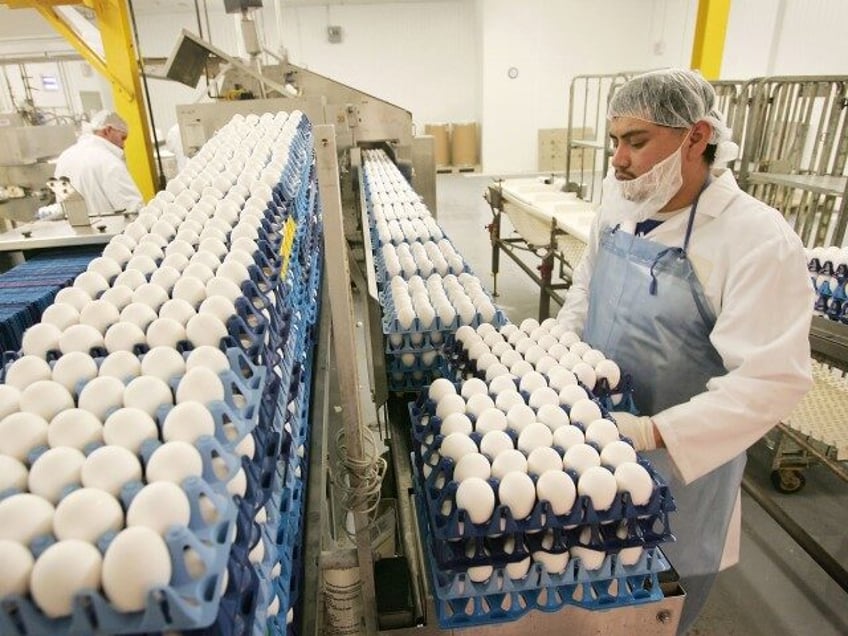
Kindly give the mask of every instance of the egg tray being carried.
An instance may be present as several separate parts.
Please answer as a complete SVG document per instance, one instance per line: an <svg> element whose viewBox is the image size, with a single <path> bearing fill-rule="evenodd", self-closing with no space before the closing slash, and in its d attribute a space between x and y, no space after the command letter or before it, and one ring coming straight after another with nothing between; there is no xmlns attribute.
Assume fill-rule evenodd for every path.
<svg viewBox="0 0 848 636"><path fill-rule="evenodd" d="M433 592L439 626L444 629L471 627L515 621L533 610L556 612L568 604L590 610L605 610L661 600L663 596L658 577L659 573L669 570L670 565L658 547L643 550L637 561L627 566L615 555L607 555L598 569L588 569L580 558L569 558L562 572L550 573L541 562L531 562L527 571L521 578L513 579L506 565L493 565L490 575L480 582L472 581L470 573L464 569L457 570L440 566L430 550L426 550L425 564ZM434 538L419 493L416 493L416 508L424 542L430 546L441 541Z"/></svg>
<svg viewBox="0 0 848 636"><path fill-rule="evenodd" d="M599 378L594 387L587 387L581 383L580 386L605 410L613 413L617 411L638 414L634 399L634 388L631 374L623 373L617 386L611 389L606 378ZM459 380L475 377L485 381L487 376L484 371L477 369L476 361L470 358L467 351L455 337L448 337L442 348L442 352L451 371L450 376ZM517 379L514 385L527 403L529 397L528 392L519 390L519 383ZM550 380L548 373L542 373L546 380Z"/></svg>
<svg viewBox="0 0 848 636"><path fill-rule="evenodd" d="M647 460L640 458L638 463L649 472L653 485L650 498L645 505L635 506L627 492L617 492L608 510L595 510L590 498L578 495L570 512L563 515L554 514L548 502L537 500L527 518L515 520L508 507L501 504L496 505L490 519L485 523L473 524L465 511L457 508L455 497L458 485L453 479L453 461L441 456L435 464L429 463L436 458L443 438L437 433L440 422L433 414L434 404L422 395L418 402L409 404L416 483L425 504L426 512L434 535L440 542L476 537L524 534L576 526L591 528L591 539L586 545L600 549L631 547L636 542L648 546L656 545L672 538L669 515L676 507L666 483ZM627 537L623 539L613 536L601 526L627 520L638 520L627 524ZM488 481L494 492L498 492L498 481L492 477ZM469 435L478 446L480 435L476 432ZM576 484L577 480L575 474L565 471ZM425 479L425 464L431 470Z"/></svg>

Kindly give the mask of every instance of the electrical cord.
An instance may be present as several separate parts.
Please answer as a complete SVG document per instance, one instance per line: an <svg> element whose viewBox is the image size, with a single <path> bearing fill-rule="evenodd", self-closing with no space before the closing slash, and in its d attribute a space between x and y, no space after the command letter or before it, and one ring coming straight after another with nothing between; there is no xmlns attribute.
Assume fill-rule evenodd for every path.
<svg viewBox="0 0 848 636"><path fill-rule="evenodd" d="M330 476L341 494L341 503L345 510L365 513L372 520L380 501L381 485L387 469L387 462L380 454L376 437L369 428L363 427L360 431L360 443L362 451L362 459L349 457L345 429L340 429L335 437L336 462L335 472L331 466Z"/></svg>

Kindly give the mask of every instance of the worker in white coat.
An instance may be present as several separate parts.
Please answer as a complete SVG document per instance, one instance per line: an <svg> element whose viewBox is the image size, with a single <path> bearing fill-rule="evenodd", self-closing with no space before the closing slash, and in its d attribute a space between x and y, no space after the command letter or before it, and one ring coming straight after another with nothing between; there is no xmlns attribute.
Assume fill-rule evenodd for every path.
<svg viewBox="0 0 848 636"><path fill-rule="evenodd" d="M87 206L90 215L108 214L121 210L136 211L143 203L143 199L127 168L123 148L128 135L127 123L115 112L101 111L90 121L90 132L84 132L74 145L65 150L57 159L54 177L67 177L74 188L81 195Z"/></svg>
<svg viewBox="0 0 848 636"><path fill-rule="evenodd" d="M710 84L691 70L664 70L637 76L617 91L608 108L609 132L615 152L604 184L602 205L592 227L589 244L558 317L561 322L616 362L631 376L638 415L613 412L621 430L667 479L678 510L671 517L671 529L678 541L664 546L687 594L679 631L688 629L703 606L718 571L739 561L740 485L748 448L788 414L812 385L808 335L814 302L802 243L778 212L740 190L730 170L720 167L739 152L715 106L717 98Z"/></svg>

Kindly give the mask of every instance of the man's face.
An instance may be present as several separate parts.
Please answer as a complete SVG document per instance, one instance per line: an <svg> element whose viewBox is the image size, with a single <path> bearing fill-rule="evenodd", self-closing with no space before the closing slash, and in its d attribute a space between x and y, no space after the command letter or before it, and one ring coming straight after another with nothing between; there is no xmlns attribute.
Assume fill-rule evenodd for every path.
<svg viewBox="0 0 848 636"><path fill-rule="evenodd" d="M609 134L613 144L614 151L612 162L616 178L620 180L634 179L649 171L653 166L678 150L685 139L688 129L680 129L661 126L639 119L627 117L619 117L611 120L609 127Z"/></svg>
<svg viewBox="0 0 848 636"><path fill-rule="evenodd" d="M128 134L128 133L107 125L103 132L103 136L109 141L123 150Z"/></svg>

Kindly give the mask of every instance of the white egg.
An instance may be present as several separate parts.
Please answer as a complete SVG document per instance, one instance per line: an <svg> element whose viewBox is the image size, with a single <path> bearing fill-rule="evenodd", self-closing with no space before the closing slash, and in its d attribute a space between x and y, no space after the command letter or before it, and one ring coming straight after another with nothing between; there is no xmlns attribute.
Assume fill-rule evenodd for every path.
<svg viewBox="0 0 848 636"><path fill-rule="evenodd" d="M196 367L187 371L179 383L176 392L176 404L188 401L194 401L206 404L215 401L222 401L225 396L224 387L218 375L210 369L203 367Z"/></svg>
<svg viewBox="0 0 848 636"><path fill-rule="evenodd" d="M181 526L188 526L190 515L190 508L188 498L185 492L177 485L168 481L159 481L145 486L138 492L132 500L127 511L126 519L127 527L143 526L152 530L163 536L172 525Z"/></svg>
<svg viewBox="0 0 848 636"><path fill-rule="evenodd" d="M31 572L30 588L34 603L50 618L57 618L69 615L73 612L75 595L82 590L99 588L101 581L102 559L100 552L91 544L77 540L67 540L57 542L46 549L35 562Z"/></svg>
<svg viewBox="0 0 848 636"><path fill-rule="evenodd" d="M617 490L617 479L610 471L601 466L590 466L579 472L579 477L577 486L579 495L586 496L591 500L593 507L596 511L608 510L614 501Z"/></svg>
<svg viewBox="0 0 848 636"><path fill-rule="evenodd" d="M570 548L572 557L579 559L582 565L583 569L591 571L599 570L602 566L606 557L605 551L593 549L585 546L591 541L591 530L588 528L584 528L580 535L580 541L583 545L578 544Z"/></svg>
<svg viewBox="0 0 848 636"><path fill-rule="evenodd" d="M594 368L602 361L606 359L606 358L602 352L596 349L590 349L581 356L583 361L588 364Z"/></svg>
<svg viewBox="0 0 848 636"><path fill-rule="evenodd" d="M440 455L451 459L455 463L459 461L465 455L478 452L477 444L467 435L459 432L447 435L442 441L439 451Z"/></svg>
<svg viewBox="0 0 848 636"><path fill-rule="evenodd" d="M0 421L0 453L10 456L22 462L26 462L30 452L36 448L47 444L47 434L48 424L46 420L40 416L32 413L16 412L8 415Z"/></svg>
<svg viewBox="0 0 848 636"><path fill-rule="evenodd" d="M583 432L576 426L568 425L559 427L553 431L553 445L566 451L574 445L584 444L585 440Z"/></svg>
<svg viewBox="0 0 848 636"><path fill-rule="evenodd" d="M458 509L466 511L471 522L477 524L486 523L490 518L494 510L495 500L494 492L488 482L480 478L470 477L460 483L456 493L456 504Z"/></svg>
<svg viewBox="0 0 848 636"><path fill-rule="evenodd" d="M85 382L97 377L98 369L96 362L89 354L81 352L71 352L60 357L56 362L52 370L51 376L53 381L58 383L65 387L68 391L75 392L80 382Z"/></svg>
<svg viewBox="0 0 848 636"><path fill-rule="evenodd" d="M133 352L136 347L146 344L146 337L144 332L141 327L133 322L122 320L109 327L103 339L107 352L112 353L118 351L122 351Z"/></svg>
<svg viewBox="0 0 848 636"><path fill-rule="evenodd" d="M6 384L0 384L0 419L1 419L19 410L20 392L16 387Z"/></svg>
<svg viewBox="0 0 848 636"><path fill-rule="evenodd" d="M492 409L496 410L494 402L488 395L487 392L473 394L467 399L466 406L466 412L475 419L479 417L484 411ZM486 385L481 380L481 384L485 387ZM499 410L497 414L501 414Z"/></svg>
<svg viewBox="0 0 848 636"><path fill-rule="evenodd" d="M121 488L127 483L142 480L142 469L140 461L134 453L121 446L107 445L95 449L86 459L81 471L81 481L84 487L100 489L107 492L116 497L120 494Z"/></svg>
<svg viewBox="0 0 848 636"><path fill-rule="evenodd" d="M103 439L108 444L122 447L138 455L142 445L146 440L158 440L158 430L152 417L146 412L138 408L124 407L116 410L106 418L103 428Z"/></svg>
<svg viewBox="0 0 848 636"><path fill-rule="evenodd" d="M230 318L236 314L236 307L230 299L220 295L208 297L201 303L197 313L203 313L212 315L226 325Z"/></svg>
<svg viewBox="0 0 848 636"><path fill-rule="evenodd" d="M480 442L480 453L492 460L501 454L502 452L515 449L515 445L512 439L506 432L499 430L493 430L484 434Z"/></svg>
<svg viewBox="0 0 848 636"><path fill-rule="evenodd" d="M544 404L539 407L536 414L536 419L547 426L552 432L559 428L570 424L570 420L565 410L561 408L558 403L552 404Z"/></svg>
<svg viewBox="0 0 848 636"><path fill-rule="evenodd" d="M619 440L619 434L618 427L610 420L601 418L593 421L586 427L585 434L585 438L587 443L591 442L597 445L599 449L603 449L608 443Z"/></svg>
<svg viewBox="0 0 848 636"><path fill-rule="evenodd" d="M602 464L610 467L614 469L624 462L636 462L637 458L636 452L632 446L623 440L616 440L608 443L602 448L600 456Z"/></svg>
<svg viewBox="0 0 848 636"><path fill-rule="evenodd" d="M532 511L536 500L535 496L536 490L532 479L524 472L508 472L500 481L498 492L498 496L500 503L508 508L514 519L519 520L525 519Z"/></svg>
<svg viewBox="0 0 848 636"><path fill-rule="evenodd" d="M516 389L515 379L508 375L502 375L492 379L488 382L489 388L489 392L493 395L497 395L504 391L515 391Z"/></svg>
<svg viewBox="0 0 848 636"><path fill-rule="evenodd" d="M593 367L589 364L585 362L579 362L572 367L571 370L581 383L586 387L593 388L595 385L597 377Z"/></svg>
<svg viewBox="0 0 848 636"><path fill-rule="evenodd" d="M562 473L562 459L558 452L553 448L549 446L538 446L529 453L527 458L528 466L528 473L540 476L546 472L552 470Z"/></svg>
<svg viewBox="0 0 848 636"><path fill-rule="evenodd" d="M213 315L208 313L199 313L190 319L185 328L187 339L196 347L207 345L216 347L220 345L221 340L228 335L227 327L220 319Z"/></svg>
<svg viewBox="0 0 848 636"><path fill-rule="evenodd" d="M482 410L477 417L474 428L478 433L485 434L492 431L505 431L508 426L508 421L506 416L503 411L493 406Z"/></svg>
<svg viewBox="0 0 848 636"><path fill-rule="evenodd" d="M491 475L491 465L488 459L483 455L479 453L472 453L464 456L458 461L454 469L453 480L460 483L465 480L471 477L487 480Z"/></svg>
<svg viewBox="0 0 848 636"><path fill-rule="evenodd" d="M189 257L185 254L177 252L173 252L165 256L160 265L160 268L172 268L181 273L189 263ZM190 245L188 249L192 249L192 253L194 252Z"/></svg>
<svg viewBox="0 0 848 636"><path fill-rule="evenodd" d="M203 463L200 453L192 444L184 441L175 440L164 443L152 453L145 468L146 479L148 483L164 481L171 482L179 485L188 477L193 476L202 477Z"/></svg>
<svg viewBox="0 0 848 636"><path fill-rule="evenodd" d="M28 479L28 488L30 492L41 497L54 504L58 502L66 488L80 484L81 468L86 458L78 449L63 447L49 449L41 454L30 468Z"/></svg>
<svg viewBox="0 0 848 636"><path fill-rule="evenodd" d="M149 590L167 585L171 580L172 566L168 548L163 539L155 532L145 527L131 527L120 532L110 544L103 558L102 578L104 592L111 603L120 611L130 612L139 611L146 607Z"/></svg>
<svg viewBox="0 0 848 636"><path fill-rule="evenodd" d="M201 367L209 369L218 374L230 369L230 364L226 354L216 347L206 345L198 347L192 350L186 360L186 370L189 371L197 367Z"/></svg>
<svg viewBox="0 0 848 636"><path fill-rule="evenodd" d="M579 364L582 362L581 358L574 354L570 352L565 352L559 359L559 365L571 371L577 364Z"/></svg>
<svg viewBox="0 0 848 636"><path fill-rule="evenodd" d="M0 560L3 564L4 573L0 580L0 598L13 594L21 596L26 596L29 590L29 582L34 561L29 549L16 542L7 540L0 540Z"/></svg>
<svg viewBox="0 0 848 636"><path fill-rule="evenodd" d="M494 406L505 413L516 404L525 404L524 399L518 391L513 389L514 390L505 390L497 394Z"/></svg>
<svg viewBox="0 0 848 636"><path fill-rule="evenodd" d="M162 425L162 437L165 442L178 441L193 443L200 437L204 435L214 436L215 430L215 420L206 406L198 402L185 401L169 410ZM247 435L245 439L253 439L251 435Z"/></svg>
<svg viewBox="0 0 848 636"><path fill-rule="evenodd" d="M121 273L114 281L114 286L126 286L133 290L146 283L147 279L144 273L138 269L128 269Z"/></svg>
<svg viewBox="0 0 848 636"><path fill-rule="evenodd" d="M67 447L82 450L88 445L102 441L102 424L98 418L86 410L75 408L71 408L59 413L50 421L47 431L47 441L52 448Z"/></svg>
<svg viewBox="0 0 848 636"><path fill-rule="evenodd" d="M58 291L54 300L55 303L66 303L71 305L79 312L84 306L84 305L91 301L92 297L87 292L80 288L76 287L66 287Z"/></svg>
<svg viewBox="0 0 848 636"><path fill-rule="evenodd" d="M488 387L485 382L477 378L471 378L462 383L461 396L467 400L472 396L476 394L481 394L488 395Z"/></svg>
<svg viewBox="0 0 848 636"><path fill-rule="evenodd" d="M227 491L230 495L244 497L246 492L247 482L245 473L243 468L239 468L234 477L231 478L227 483Z"/></svg>
<svg viewBox="0 0 848 636"><path fill-rule="evenodd" d="M561 366L557 366L557 367L550 369L548 373L548 382L550 387L557 391L560 391L567 386L577 384L577 378L573 372Z"/></svg>
<svg viewBox="0 0 848 636"><path fill-rule="evenodd" d="M653 482L650 475L646 469L638 463L632 462L623 462L615 468L614 478L617 484L617 490L620 492L628 492L634 505L641 506L649 503L653 489Z"/></svg>
<svg viewBox="0 0 848 636"><path fill-rule="evenodd" d="M175 320L168 318L159 318L150 323L146 331L145 335L147 343L151 348L164 347L176 349L179 343L186 340L186 327L181 323Z"/></svg>
<svg viewBox="0 0 848 636"><path fill-rule="evenodd" d="M137 408L155 418L157 410L160 406L173 404L173 396L169 385L162 379L155 376L143 375L130 381L124 389L123 402L126 407Z"/></svg>
<svg viewBox="0 0 848 636"><path fill-rule="evenodd" d="M512 378L510 371L506 366L500 363L495 363L488 366L485 373L486 381L490 383L498 377L507 377Z"/></svg>
<svg viewBox="0 0 848 636"><path fill-rule="evenodd" d="M532 408L537 410L543 406L559 406L559 397L557 391L546 386L536 388L532 391L529 400L529 406Z"/></svg>
<svg viewBox="0 0 848 636"><path fill-rule="evenodd" d="M160 308L158 313L159 317L174 320L185 326L187 323L197 312L187 301L178 298L167 300Z"/></svg>
<svg viewBox="0 0 848 636"><path fill-rule="evenodd" d="M563 459L563 465L564 469L572 470L581 475L590 468L600 466L600 455L594 448L584 443L572 445L566 449Z"/></svg>
<svg viewBox="0 0 848 636"><path fill-rule="evenodd" d="M601 419L602 415L600 408L594 401L587 398L575 401L572 405L569 412L569 416L572 423L579 423L587 426L592 422L596 420Z"/></svg>
<svg viewBox="0 0 848 636"><path fill-rule="evenodd" d="M141 366L138 357L129 351L116 351L106 356L101 363L98 372L99 377L109 377L118 379L124 381L138 376L141 372Z"/></svg>
<svg viewBox="0 0 848 636"><path fill-rule="evenodd" d="M556 515L565 515L571 513L577 494L576 486L570 476L560 470L549 470L542 473L536 484L537 497L539 501L549 501L552 512Z"/></svg>
<svg viewBox="0 0 848 636"><path fill-rule="evenodd" d="M560 404L565 406L571 408L573 405L588 399L588 393L581 387L575 384L576 385L568 385L562 388L559 393ZM573 417L571 421L575 421Z"/></svg>
<svg viewBox="0 0 848 636"><path fill-rule="evenodd" d="M116 378L107 376L101 376L86 383L79 395L78 404L80 408L90 411L102 421L108 411L114 408L118 408L123 405L123 398L124 384Z"/></svg>
<svg viewBox="0 0 848 636"><path fill-rule="evenodd" d="M20 491L26 490L28 475L27 467L20 460L8 455L0 454L0 492L13 488Z"/></svg>
<svg viewBox="0 0 848 636"><path fill-rule="evenodd" d="M134 302L148 305L154 312L158 312L161 306L169 299L167 291L159 285L154 283L143 283L134 290L132 300Z"/></svg>
<svg viewBox="0 0 848 636"><path fill-rule="evenodd" d="M35 538L49 534L52 529L52 523L54 512L54 506L48 501L37 495L29 493L22 493L12 495L0 501L0 540L9 540L28 546Z"/></svg>
<svg viewBox="0 0 848 636"><path fill-rule="evenodd" d="M505 570L510 579L518 581L524 579L528 573L531 562L531 558L529 556L521 560L509 562L505 566ZM515 540L511 535L504 540L503 548L506 555L512 555L515 551Z"/></svg>
<svg viewBox="0 0 848 636"><path fill-rule="evenodd" d="M69 327L63 331L59 341L59 350L64 354L75 351L87 353L96 348L102 348L104 345L104 335L95 328L89 325L77 324Z"/></svg>
<svg viewBox="0 0 848 636"><path fill-rule="evenodd" d="M510 366L509 370L512 375L522 379L526 375L536 376L531 375L537 373L531 364L522 358Z"/></svg>
<svg viewBox="0 0 848 636"><path fill-rule="evenodd" d="M203 282L193 277L181 277L175 284L171 294L173 298L183 299L193 307L198 307L207 296L206 292L206 288Z"/></svg>
<svg viewBox="0 0 848 636"><path fill-rule="evenodd" d="M87 267L87 270L95 272L101 275L106 280L108 281L122 272L122 265L114 259L107 256L101 256L95 258L90 261Z"/></svg>
<svg viewBox="0 0 848 636"><path fill-rule="evenodd" d="M536 418L535 411L525 404L516 404L508 411L507 416L508 428L513 431L519 434L530 424L534 422Z"/></svg>
<svg viewBox="0 0 848 636"><path fill-rule="evenodd" d="M525 456L521 451L514 449L509 449L499 453L492 462L492 475L494 478L501 479L510 472L518 472L527 473L527 461Z"/></svg>
<svg viewBox="0 0 848 636"><path fill-rule="evenodd" d="M93 299L97 298L99 294L109 288L109 282L100 274L93 271L87 271L78 275L74 281L73 286L83 290Z"/></svg>
<svg viewBox="0 0 848 636"><path fill-rule="evenodd" d="M547 381L542 374L534 370L530 370L522 376L519 385L519 389L524 392L531 394L538 388L547 387Z"/></svg>
<svg viewBox="0 0 848 636"><path fill-rule="evenodd" d="M7 367L5 377L5 383L19 391L23 391L27 387L32 384L39 381L49 380L52 375L51 367L47 361L40 357L35 355L24 355L13 362Z"/></svg>
<svg viewBox="0 0 848 636"><path fill-rule="evenodd" d="M143 332L146 330L148 325L157 318L157 314L155 310L145 303L139 303L133 302L124 307L121 311L120 318L122 322L131 323L137 326Z"/></svg>
<svg viewBox="0 0 848 636"><path fill-rule="evenodd" d="M60 501L56 508L53 519L53 531L58 540L77 539L91 543L95 543L99 537L108 531L118 532L124 527L124 517L122 508L117 499L105 491L94 488L80 488L70 493Z"/></svg>
<svg viewBox="0 0 848 636"><path fill-rule="evenodd" d="M551 574L561 574L565 569L569 560L569 554L568 550L561 552L553 552L549 550L554 549L554 540L552 531L546 531L541 543L543 549L532 553L533 560L542 564L546 571Z"/></svg>
<svg viewBox="0 0 848 636"><path fill-rule="evenodd" d="M444 437L452 433L457 432L469 435L474 429L471 420L463 413L454 412L447 416L441 425L440 432Z"/></svg>
<svg viewBox="0 0 848 636"><path fill-rule="evenodd" d="M556 358L547 355L543 356L536 362L535 367L537 371L543 374L548 374L551 369L559 366Z"/></svg>
<svg viewBox="0 0 848 636"><path fill-rule="evenodd" d="M598 381L605 379L609 388L613 390L617 388L621 378L621 372L619 366L611 360L606 359L599 362L595 365L595 371Z"/></svg>
<svg viewBox="0 0 848 636"><path fill-rule="evenodd" d="M444 378L438 378L431 383L428 389L428 396L431 401L438 403L443 396L449 394L456 394L456 388L450 381Z"/></svg>
<svg viewBox="0 0 848 636"><path fill-rule="evenodd" d="M141 371L144 375L156 377L166 382L175 377L183 375L186 369L185 361L181 354L173 348L166 346L158 346L149 350L141 359Z"/></svg>
<svg viewBox="0 0 848 636"><path fill-rule="evenodd" d="M42 314L41 319L41 323L52 325L61 331L70 326L79 322L79 310L75 307L67 303L54 303L46 308ZM56 342L58 344L58 335Z"/></svg>
<svg viewBox="0 0 848 636"><path fill-rule="evenodd" d="M466 406L465 400L459 395L455 393L443 395L436 405L435 415L443 420L452 413L459 412L465 412Z"/></svg>
<svg viewBox="0 0 848 636"><path fill-rule="evenodd" d="M552 442L552 432L546 425L540 422L533 422L529 424L520 432L517 443L517 448L526 455L528 455L537 448L544 447L550 447Z"/></svg>

